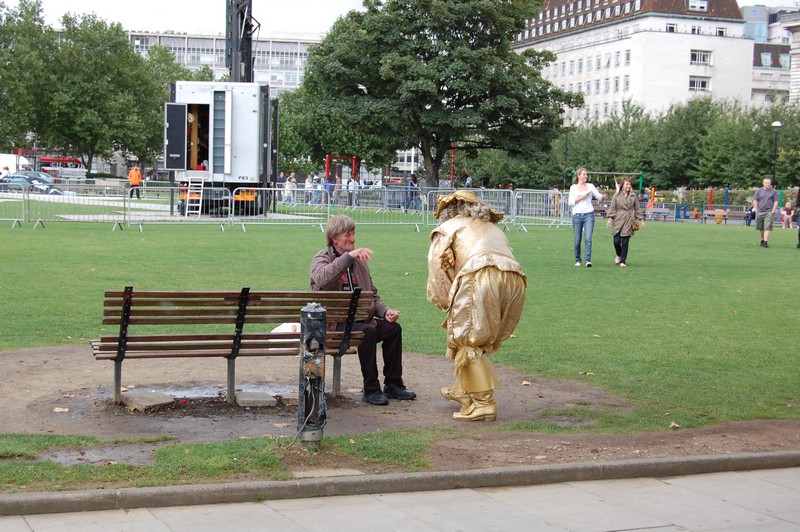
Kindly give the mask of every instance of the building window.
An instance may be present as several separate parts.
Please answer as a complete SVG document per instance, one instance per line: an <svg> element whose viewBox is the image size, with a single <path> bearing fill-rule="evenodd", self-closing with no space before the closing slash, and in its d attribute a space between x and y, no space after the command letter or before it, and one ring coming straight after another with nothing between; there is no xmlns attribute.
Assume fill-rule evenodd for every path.
<svg viewBox="0 0 800 532"><path fill-rule="evenodd" d="M693 34L698 35L702 33L702 27L698 26L691 26L691 34Z"/></svg>
<svg viewBox="0 0 800 532"><path fill-rule="evenodd" d="M677 24L675 23L667 23L666 26L666 32L668 32L672 33L677 32Z"/></svg>
<svg viewBox="0 0 800 532"><path fill-rule="evenodd" d="M626 50L625 51L625 58L624 63L626 66L631 64L631 51L632 50L628 49Z"/></svg>
<svg viewBox="0 0 800 532"><path fill-rule="evenodd" d="M610 78L605 78L604 81L604 92L607 93L610 91Z"/></svg>
<svg viewBox="0 0 800 532"><path fill-rule="evenodd" d="M595 80L595 88L594 92L595 94L599 94L600 92L600 80L599 78Z"/></svg>
<svg viewBox="0 0 800 532"><path fill-rule="evenodd" d="M621 63L621 59L622 55L621 51L617 51L616 53L615 51L614 63L615 67L619 67Z"/></svg>
<svg viewBox="0 0 800 532"><path fill-rule="evenodd" d="M640 11L641 9L641 4L642 0L635 0L634 5L634 10L636 11Z"/></svg>
<svg viewBox="0 0 800 532"><path fill-rule="evenodd" d="M629 2L625 4L624 8L624 12L625 14L629 14L631 11L631 3Z"/></svg>
<svg viewBox="0 0 800 532"><path fill-rule="evenodd" d="M606 53L605 56L605 68L610 68L611 66L611 55L610 53Z"/></svg>
<svg viewBox="0 0 800 532"><path fill-rule="evenodd" d="M613 84L613 91L615 92L619 92L620 88L620 79L617 75L617 77L614 77Z"/></svg>
<svg viewBox="0 0 800 532"><path fill-rule="evenodd" d="M621 12L621 8L620 5L616 5L614 9L614 16L619 16Z"/></svg>
<svg viewBox="0 0 800 532"><path fill-rule="evenodd" d="M790 59L790 55L788 54L782 54L780 55L780 59L781 67L784 69L790 69L791 62Z"/></svg>
<svg viewBox="0 0 800 532"><path fill-rule="evenodd" d="M708 0L688 0L688 10L693 11L708 12Z"/></svg>
<svg viewBox="0 0 800 532"><path fill-rule="evenodd" d="M561 74L562 76L566 75L566 62L564 61L562 61L561 66Z"/></svg>
<svg viewBox="0 0 800 532"><path fill-rule="evenodd" d="M630 76L626 74L623 78L623 91L626 92L630 90Z"/></svg>
<svg viewBox="0 0 800 532"><path fill-rule="evenodd" d="M583 71L583 66L584 62L583 58L579 58L577 63L577 67L578 73L582 73Z"/></svg>
<svg viewBox="0 0 800 532"><path fill-rule="evenodd" d="M690 50L690 65L711 65L711 52L703 50Z"/></svg>
<svg viewBox="0 0 800 532"><path fill-rule="evenodd" d="M569 65L569 74L572 75L575 73L575 62L574 60L570 60Z"/></svg>
<svg viewBox="0 0 800 532"><path fill-rule="evenodd" d="M598 70L601 68L601 56L599 55L598 54L595 58L595 69Z"/></svg>
<svg viewBox="0 0 800 532"><path fill-rule="evenodd" d="M716 36L725 37L727 34L727 29L724 27L717 27L715 30L715 32Z"/></svg>
<svg viewBox="0 0 800 532"><path fill-rule="evenodd" d="M609 114L609 105L608 103L604 103L603 106L603 116L608 116Z"/></svg>
<svg viewBox="0 0 800 532"><path fill-rule="evenodd" d="M690 76L689 81L689 90L699 92L706 92L710 91L710 78L706 77L694 76Z"/></svg>
<svg viewBox="0 0 800 532"><path fill-rule="evenodd" d="M770 67L772 63L772 54L768 52L760 54L761 66Z"/></svg>

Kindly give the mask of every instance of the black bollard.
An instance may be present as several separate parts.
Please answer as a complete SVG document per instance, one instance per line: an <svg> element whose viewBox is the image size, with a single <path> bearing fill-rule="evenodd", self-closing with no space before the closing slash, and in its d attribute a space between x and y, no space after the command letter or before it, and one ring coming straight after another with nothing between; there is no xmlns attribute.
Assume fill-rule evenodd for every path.
<svg viewBox="0 0 800 532"><path fill-rule="evenodd" d="M308 303L301 311L301 331L298 414L298 435L304 449L314 451L318 450L327 416L326 411L324 375L325 371L326 315L326 309L317 303Z"/></svg>

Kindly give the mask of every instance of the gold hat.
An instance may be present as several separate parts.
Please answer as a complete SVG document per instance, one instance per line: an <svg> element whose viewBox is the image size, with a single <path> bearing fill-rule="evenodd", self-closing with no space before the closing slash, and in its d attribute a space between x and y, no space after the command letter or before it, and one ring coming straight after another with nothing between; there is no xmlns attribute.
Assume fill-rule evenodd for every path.
<svg viewBox="0 0 800 532"><path fill-rule="evenodd" d="M444 195L439 195L437 198L437 206L434 215L438 219L442 210L446 207L457 201L462 201L467 203L480 204L486 204L479 200L475 193L471 190L460 189L450 194ZM497 223L505 217L503 213L490 208L490 218L493 223Z"/></svg>

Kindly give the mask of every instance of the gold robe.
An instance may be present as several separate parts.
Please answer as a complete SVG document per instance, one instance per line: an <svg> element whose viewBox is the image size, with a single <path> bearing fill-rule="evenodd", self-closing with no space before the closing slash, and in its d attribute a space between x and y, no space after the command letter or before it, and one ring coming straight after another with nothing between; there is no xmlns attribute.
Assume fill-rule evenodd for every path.
<svg viewBox="0 0 800 532"><path fill-rule="evenodd" d="M444 222L432 231L428 260L429 272L426 297L435 305L448 313L442 325L447 331L447 357L455 360L456 374L464 392L494 389L499 384L490 363L484 358L500 348L501 343L512 334L520 318L525 299L526 277L515 257L505 235L495 224L471 217L458 216Z"/></svg>

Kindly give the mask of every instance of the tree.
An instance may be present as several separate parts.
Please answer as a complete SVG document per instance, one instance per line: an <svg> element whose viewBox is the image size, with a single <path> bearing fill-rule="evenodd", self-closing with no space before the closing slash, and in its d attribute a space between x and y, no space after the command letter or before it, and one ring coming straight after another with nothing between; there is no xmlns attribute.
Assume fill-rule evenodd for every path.
<svg viewBox="0 0 800 532"><path fill-rule="evenodd" d="M42 108L42 102L46 102L50 90L54 81L49 67L54 49L55 33L43 23L41 0L20 0L16 9L7 10L0 3L0 88L0 149L5 150L30 146L36 139L35 133L47 119Z"/></svg>
<svg viewBox="0 0 800 532"><path fill-rule="evenodd" d="M163 152L164 105L169 99L170 86L178 80L195 79L193 74L176 62L174 56L165 46L152 46L143 63L141 72L136 75L134 98L134 106L130 111L131 116L135 115L137 127L129 129L126 136L121 138L120 144L115 147L121 151L132 153L141 163L152 164ZM201 78L209 74L201 69L199 74Z"/></svg>
<svg viewBox="0 0 800 532"><path fill-rule="evenodd" d="M110 156L114 149L125 149L128 145L136 146L142 144L138 137L147 135L148 119L142 112L140 95L145 71L143 58L135 52L120 24L109 24L93 15L85 15L79 18L66 14L62 19L63 29L50 67L58 81L49 88L47 103L42 110L48 114L48 121L41 125L41 135L52 149L83 156L86 167L90 168L95 155Z"/></svg>
<svg viewBox="0 0 800 532"><path fill-rule="evenodd" d="M320 162L327 155L354 156L367 161L373 166L389 165L395 158L395 148L389 144L381 145L375 142L371 142L358 130L347 126L327 112L322 102L309 94L309 86L305 84L296 90L283 92L280 97L280 168L286 171L298 170L304 173L313 170L317 170Z"/></svg>
<svg viewBox="0 0 800 532"><path fill-rule="evenodd" d="M328 35L310 55L304 83L324 114L358 132L379 150L418 147L421 151L430 184L437 184L440 166L453 141L469 154L481 149L494 148L513 154L531 154L546 150L561 126L563 107L581 105L581 96L559 90L541 77L541 67L555 58L551 53L529 50L519 54L511 50L511 44L527 20L537 15L538 0L385 0L365 0L366 12L352 12L337 21Z"/></svg>

